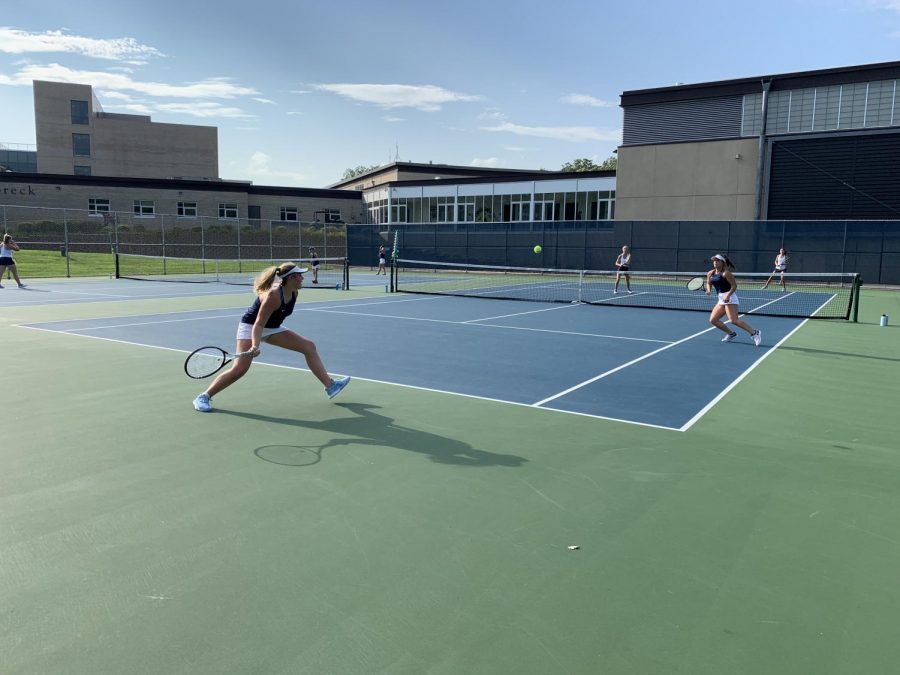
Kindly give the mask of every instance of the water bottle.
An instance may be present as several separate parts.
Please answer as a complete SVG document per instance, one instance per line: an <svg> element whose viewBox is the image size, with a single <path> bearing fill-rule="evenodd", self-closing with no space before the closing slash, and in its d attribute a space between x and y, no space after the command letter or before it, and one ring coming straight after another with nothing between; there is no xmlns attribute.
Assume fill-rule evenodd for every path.
<svg viewBox="0 0 900 675"><path fill-rule="evenodd" d="M882 314L880 320L880 327L884 327L888 325L888 315L886 314Z"/></svg>

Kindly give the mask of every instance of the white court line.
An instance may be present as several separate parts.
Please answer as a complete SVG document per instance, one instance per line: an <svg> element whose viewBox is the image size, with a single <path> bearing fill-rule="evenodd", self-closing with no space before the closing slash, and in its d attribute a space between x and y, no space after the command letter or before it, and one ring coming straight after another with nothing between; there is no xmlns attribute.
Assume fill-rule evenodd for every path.
<svg viewBox="0 0 900 675"><path fill-rule="evenodd" d="M579 305L576 303L572 304L559 305L547 308L507 314L469 320L462 322L471 324L472 323L516 316L522 316L524 315L570 308Z"/></svg>
<svg viewBox="0 0 900 675"><path fill-rule="evenodd" d="M613 335L578 332L505 325L501 324L489 324L473 323L469 321L458 321L378 314L374 314L359 312L346 312L338 309L322 308L309 308L307 311L379 318L400 320L415 321L477 327L552 333L566 335L582 336L633 341L648 342L670 344L671 341Z"/></svg>
<svg viewBox="0 0 900 675"><path fill-rule="evenodd" d="M761 362L775 352L775 349L780 346L805 324L810 319L804 319L778 342L770 348L758 359L746 369L724 389L680 428L679 431L684 432L688 430L698 421L754 369Z"/></svg>
<svg viewBox="0 0 900 675"><path fill-rule="evenodd" d="M353 376L356 380L415 390L454 396L476 400L480 400L534 409L533 405L529 404L439 389ZM652 424L630 420L552 408L536 408L552 413L559 413L623 423L677 432L678 428ZM174 352L185 354L189 354L190 350L173 348L97 336L77 334L76 337L93 339L127 345ZM308 368L264 362L256 358L253 362L263 366L303 372L311 372ZM74 335L66 332L21 324L17 327L57 334Z"/></svg>
<svg viewBox="0 0 900 675"><path fill-rule="evenodd" d="M666 350L713 330L717 330L713 325L711 327L648 353L631 361L614 368L547 398L532 404L537 407L568 394L590 384ZM714 400L718 400L738 382L746 376L767 354L765 354L747 369L723 392ZM753 312L779 300L780 298L755 308ZM691 424L699 418L691 419ZM738 316L746 316L745 313ZM708 410L709 406L703 409Z"/></svg>
<svg viewBox="0 0 900 675"><path fill-rule="evenodd" d="M531 404L537 408L549 402L559 398L619 371L666 350L676 346L712 330L716 330L716 327L711 327L655 350L621 365L607 371L542 400Z"/></svg>

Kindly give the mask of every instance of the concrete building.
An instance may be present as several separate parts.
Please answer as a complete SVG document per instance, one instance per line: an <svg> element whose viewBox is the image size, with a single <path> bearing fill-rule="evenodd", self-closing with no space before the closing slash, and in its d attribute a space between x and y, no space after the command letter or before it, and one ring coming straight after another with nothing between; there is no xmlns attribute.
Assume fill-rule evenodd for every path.
<svg viewBox="0 0 900 675"><path fill-rule="evenodd" d="M897 84L900 74L900 62L892 62L624 92L620 100L624 111L623 144L618 150L616 218L624 220L894 219L900 215L900 112Z"/></svg>
<svg viewBox="0 0 900 675"><path fill-rule="evenodd" d="M39 173L158 178L218 179L218 135L216 127L152 122L150 116L105 113L89 85L35 81L33 85L37 148L37 169Z"/></svg>

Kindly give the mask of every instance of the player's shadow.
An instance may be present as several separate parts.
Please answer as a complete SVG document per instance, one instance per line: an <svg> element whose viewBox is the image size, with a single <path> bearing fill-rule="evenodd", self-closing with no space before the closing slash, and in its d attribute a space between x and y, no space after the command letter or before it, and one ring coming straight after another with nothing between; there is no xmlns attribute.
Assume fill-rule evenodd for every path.
<svg viewBox="0 0 900 675"><path fill-rule="evenodd" d="M464 442L425 431L395 424L393 419L376 412L381 406L359 403L339 403L334 406L354 413L351 417L342 417L320 420L306 420L278 417L219 408L217 412L263 422L332 433L336 436L320 446L320 453L328 448L353 445L385 446L423 454L436 463L466 466L496 466L517 467L522 465L528 460L517 455L494 453L477 449Z"/></svg>

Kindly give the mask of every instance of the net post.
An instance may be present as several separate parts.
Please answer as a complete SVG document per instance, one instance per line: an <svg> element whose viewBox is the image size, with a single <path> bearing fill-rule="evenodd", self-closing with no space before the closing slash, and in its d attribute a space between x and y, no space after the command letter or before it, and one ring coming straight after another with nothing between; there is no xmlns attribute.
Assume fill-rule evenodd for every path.
<svg viewBox="0 0 900 675"><path fill-rule="evenodd" d="M120 272L120 261L118 249L114 250L114 261L115 279L121 279Z"/></svg>
<svg viewBox="0 0 900 675"><path fill-rule="evenodd" d="M391 293L397 292L396 291L395 277L396 271L396 258L392 255L390 262L390 274L389 289Z"/></svg>
<svg viewBox="0 0 900 675"><path fill-rule="evenodd" d="M350 271L349 258L345 256L343 263L342 278L343 290L349 290L350 286Z"/></svg>
<svg viewBox="0 0 900 675"><path fill-rule="evenodd" d="M854 277L852 293L852 322L858 323L859 300L860 288L862 281L859 274L855 274Z"/></svg>

